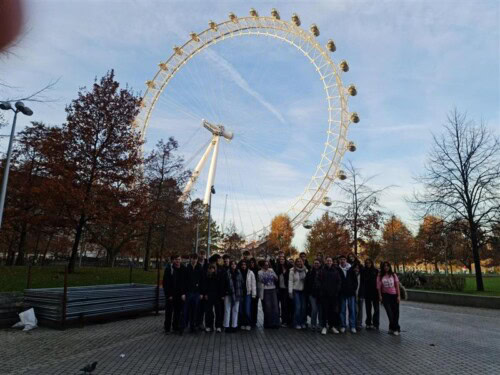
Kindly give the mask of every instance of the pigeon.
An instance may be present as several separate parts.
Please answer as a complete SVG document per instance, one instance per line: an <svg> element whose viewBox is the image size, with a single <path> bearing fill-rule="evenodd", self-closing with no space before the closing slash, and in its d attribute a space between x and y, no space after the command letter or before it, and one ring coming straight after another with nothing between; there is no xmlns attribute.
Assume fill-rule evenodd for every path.
<svg viewBox="0 0 500 375"><path fill-rule="evenodd" d="M82 372L84 372L84 374L90 374L95 370L97 366L97 362L93 362L92 364L88 364L88 365L81 369L79 370Z"/></svg>

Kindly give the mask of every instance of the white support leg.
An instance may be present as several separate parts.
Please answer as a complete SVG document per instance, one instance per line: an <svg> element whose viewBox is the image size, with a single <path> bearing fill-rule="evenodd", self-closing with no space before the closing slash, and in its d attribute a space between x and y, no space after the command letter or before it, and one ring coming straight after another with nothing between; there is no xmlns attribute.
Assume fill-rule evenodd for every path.
<svg viewBox="0 0 500 375"><path fill-rule="evenodd" d="M216 144L218 144L218 137L214 136L212 140L208 146L202 157L196 166L184 190L182 195L179 200L182 202L186 200L193 186L196 182L207 160L210 153Z"/></svg>
<svg viewBox="0 0 500 375"><path fill-rule="evenodd" d="M219 146L220 136L215 137L214 153L213 153L209 171L205 193L204 200L204 204L208 205L210 197L211 191L211 187L214 183L218 153Z"/></svg>

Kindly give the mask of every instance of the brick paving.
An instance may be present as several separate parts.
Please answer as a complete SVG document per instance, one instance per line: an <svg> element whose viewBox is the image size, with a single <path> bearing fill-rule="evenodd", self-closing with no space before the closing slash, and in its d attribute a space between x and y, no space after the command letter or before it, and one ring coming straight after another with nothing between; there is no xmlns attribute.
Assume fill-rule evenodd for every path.
<svg viewBox="0 0 500 375"><path fill-rule="evenodd" d="M93 361L99 361L94 375L145 374L391 374L500 374L500 313L496 310L479 309L403 302L401 309L402 336L396 337L387 334L385 312L381 309L381 332L363 331L355 335L350 334L325 336L309 331L298 331L290 329L245 331L232 334L203 333L165 336L162 331L163 315L144 317L59 331L46 328L40 328L28 333L12 330L0 330L0 374L35 374L40 375L79 374L78 369Z"/></svg>

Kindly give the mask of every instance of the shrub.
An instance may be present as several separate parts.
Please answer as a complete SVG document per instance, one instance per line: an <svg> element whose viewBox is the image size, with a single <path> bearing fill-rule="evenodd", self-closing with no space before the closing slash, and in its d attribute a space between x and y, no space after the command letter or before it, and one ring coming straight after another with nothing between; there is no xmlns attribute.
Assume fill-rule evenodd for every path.
<svg viewBox="0 0 500 375"><path fill-rule="evenodd" d="M466 280L465 276L433 274L425 274L417 272L409 272L404 274L398 275L402 284L407 288L426 289L448 291L464 291Z"/></svg>

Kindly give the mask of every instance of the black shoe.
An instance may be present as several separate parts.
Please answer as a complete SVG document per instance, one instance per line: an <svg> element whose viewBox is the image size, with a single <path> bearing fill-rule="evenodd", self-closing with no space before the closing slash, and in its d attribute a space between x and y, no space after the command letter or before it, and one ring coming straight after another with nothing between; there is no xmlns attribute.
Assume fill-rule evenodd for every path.
<svg viewBox="0 0 500 375"><path fill-rule="evenodd" d="M169 330L164 330L165 335L170 335L171 333L171 331Z"/></svg>

